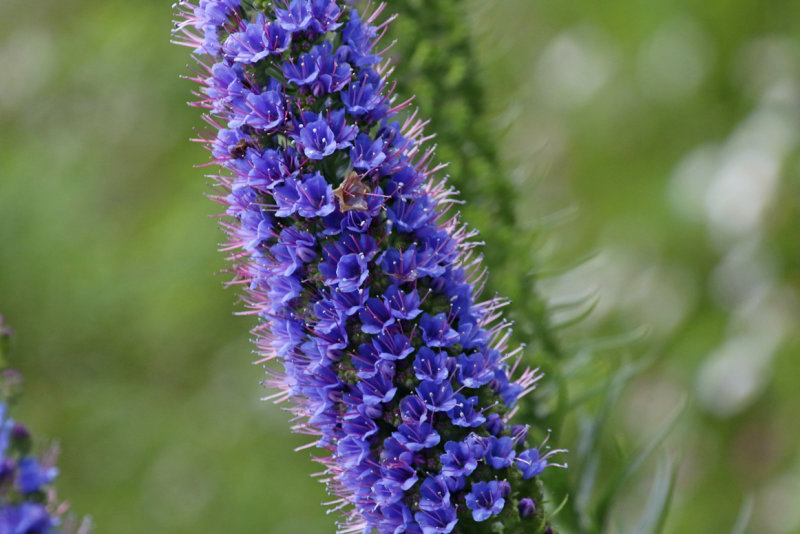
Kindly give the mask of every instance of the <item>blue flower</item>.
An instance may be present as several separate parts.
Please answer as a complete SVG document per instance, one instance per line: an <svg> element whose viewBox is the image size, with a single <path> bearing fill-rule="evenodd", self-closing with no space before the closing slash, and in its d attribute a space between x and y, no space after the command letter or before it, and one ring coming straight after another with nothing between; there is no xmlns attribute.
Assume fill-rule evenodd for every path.
<svg viewBox="0 0 800 534"><path fill-rule="evenodd" d="M452 532L458 520L456 514L455 508L451 506L443 506L434 510L421 510L415 514L415 518L422 530L423 534L448 534Z"/></svg>
<svg viewBox="0 0 800 534"><path fill-rule="evenodd" d="M411 289L407 292L402 291L398 286L392 285L386 291L383 296L384 300L390 308L392 315L398 319L410 320L416 318L423 311L419 309L420 303L420 299L415 289Z"/></svg>
<svg viewBox="0 0 800 534"><path fill-rule="evenodd" d="M365 117L376 121L385 117L388 109L387 98L382 94L381 79L372 69L366 69L361 72L359 79L351 84L346 91L342 92L342 100L349 114L355 117Z"/></svg>
<svg viewBox="0 0 800 534"><path fill-rule="evenodd" d="M466 496L466 501L467 507L471 510L474 520L479 522L484 521L490 517L501 512L505 504L505 499L503 495L505 490L504 486L509 484L506 482L493 481L487 482L478 482L473 484L471 490Z"/></svg>
<svg viewBox="0 0 800 534"><path fill-rule="evenodd" d="M23 493L32 493L40 490L43 486L52 482L58 474L58 470L54 467L43 468L36 459L32 457L24 457L18 463L18 471L16 481L19 490Z"/></svg>
<svg viewBox="0 0 800 534"><path fill-rule="evenodd" d="M417 395L410 395L403 398L399 404L400 412L403 421L408 422L423 422L427 420L427 408L422 400Z"/></svg>
<svg viewBox="0 0 800 534"><path fill-rule="evenodd" d="M420 323L421 335L424 342L431 347L445 347L450 345L457 341L459 337L458 333L452 329L445 313L440 313L432 316L426 313L421 316Z"/></svg>
<svg viewBox="0 0 800 534"><path fill-rule="evenodd" d="M279 24L287 31L295 33L303 31L311 24L312 17L312 13L309 7L309 3L305 0L292 0L288 9L275 9L275 15Z"/></svg>
<svg viewBox="0 0 800 534"><path fill-rule="evenodd" d="M490 435L490 445L486 454L487 463L497 470L507 467L511 464L516 454L513 448L513 442L511 438L507 436L499 438Z"/></svg>
<svg viewBox="0 0 800 534"><path fill-rule="evenodd" d="M473 451L467 443L461 442L448 441L445 445L445 449L446 453L441 455L440 459L442 466L442 473L448 477L453 478L467 476L473 472L477 467L482 455L477 456L473 454Z"/></svg>
<svg viewBox="0 0 800 534"><path fill-rule="evenodd" d="M448 413L454 425L471 428L478 427L484 423L486 419L481 413L475 410L475 407L478 403L478 397L474 396L467 398L460 394L456 394L456 405Z"/></svg>
<svg viewBox="0 0 800 534"><path fill-rule="evenodd" d="M504 425L500 416L496 413L492 413L487 417L486 424L486 428L492 435L496 436L500 435L504 428Z"/></svg>
<svg viewBox="0 0 800 534"><path fill-rule="evenodd" d="M287 49L291 41L291 34L283 29L280 25L273 22L266 23L263 14L259 14L255 22L246 24L246 30L231 34L225 41L223 45L223 52L232 62L247 64L255 63L272 54L279 54Z"/></svg>
<svg viewBox="0 0 800 534"><path fill-rule="evenodd" d="M58 515L49 513L48 507L54 508L59 505L53 500L54 494L51 485L58 474L58 469L46 461L40 460L30 454L31 438L26 428L8 417L8 409L4 400L0 403L0 534L56 534L59 523ZM2 328L2 317L0 317L0 328Z"/></svg>
<svg viewBox="0 0 800 534"><path fill-rule="evenodd" d="M397 432L392 433L392 436L401 444L409 450L414 452L433 447L439 443L441 438L432 425L426 422L407 422L400 425Z"/></svg>
<svg viewBox="0 0 800 534"><path fill-rule="evenodd" d="M328 124L323 118L302 126L300 130L300 139L305 155L309 158L316 160L320 160L327 156L331 155L337 148L337 141L334 133Z"/></svg>
<svg viewBox="0 0 800 534"><path fill-rule="evenodd" d="M381 299L371 298L366 300L365 307L359 313L359 318L362 320L361 329L364 333L371 334L379 334L385 331L387 327L393 324L396 319L392 314L390 309Z"/></svg>
<svg viewBox="0 0 800 534"><path fill-rule="evenodd" d="M333 212L335 208L333 201L333 188L318 172L312 176L306 176L303 182L298 185L297 189L299 196L297 204L297 209L300 216L309 218L314 217L323 217Z"/></svg>
<svg viewBox="0 0 800 534"><path fill-rule="evenodd" d="M301 86L310 84L316 80L319 74L319 67L313 56L307 53L301 55L298 59L296 63L291 61L284 62L283 67L284 75L288 81L292 82L297 85Z"/></svg>
<svg viewBox="0 0 800 534"><path fill-rule="evenodd" d="M379 138L374 141L367 134L360 134L357 138L351 151L352 164L354 168L362 170L369 170L378 167L385 159L386 155L383 151L384 141Z"/></svg>
<svg viewBox="0 0 800 534"><path fill-rule="evenodd" d="M352 62L356 67L362 67L379 62L379 56L370 54L370 52L377 36L377 30L373 27L362 23L357 10L352 10L349 22L347 23L342 32L342 39L345 45L347 60Z"/></svg>
<svg viewBox="0 0 800 534"><path fill-rule="evenodd" d="M438 384L447 378L449 373L446 365L447 357L446 353L442 352L435 352L428 348L423 346L418 350L415 358L413 367L416 377L420 380L428 380Z"/></svg>
<svg viewBox="0 0 800 534"><path fill-rule="evenodd" d="M284 114L282 98L276 91L267 91L260 94L249 93L246 98L247 107L249 111L243 119L241 123L260 130L272 130L281 124L284 119Z"/></svg>
<svg viewBox="0 0 800 534"><path fill-rule="evenodd" d="M396 226L400 230L406 232L412 232L417 229L428 225L432 219L436 218L436 211L430 203L430 199L425 196L413 202L409 202L405 199L401 198L391 207L387 209L387 214L389 218Z"/></svg>
<svg viewBox="0 0 800 534"><path fill-rule="evenodd" d="M461 383L470 388L478 388L488 383L494 377L494 366L495 362L488 360L483 353L476 352L468 355L463 353L458 356L459 372L459 379Z"/></svg>
<svg viewBox="0 0 800 534"><path fill-rule="evenodd" d="M423 399L427 408L433 412L445 412L450 410L455 407L456 401L450 382L444 382L438 383L427 378L422 380L416 390L417 394Z"/></svg>
<svg viewBox="0 0 800 534"><path fill-rule="evenodd" d="M312 92L316 95L320 95L326 93L334 93L340 91L347 83L350 79L353 70L347 62L342 62L333 51L333 47L329 41L325 41L322 45L317 46L313 48L310 54L317 67L318 73L317 79L312 86Z"/></svg>
<svg viewBox="0 0 800 534"><path fill-rule="evenodd" d="M341 25L338 21L342 13L341 10L334 0L311 0L311 7L312 17L311 26L314 31L320 34L338 29Z"/></svg>
<svg viewBox="0 0 800 534"><path fill-rule="evenodd" d="M533 448L526 450L519 454L516 460L518 466L523 475L523 479L529 479L540 474L547 467L551 465L555 465L562 466L559 464L554 464L548 460L554 455L565 451L557 449L548 451L545 455L541 455L538 449Z"/></svg>
<svg viewBox="0 0 800 534"><path fill-rule="evenodd" d="M11 504L0 507L0 533L5 534L56 534L55 528L58 524L50 515L42 504L26 502L24 503L15 505Z"/></svg>
<svg viewBox="0 0 800 534"><path fill-rule="evenodd" d="M520 499L518 506L518 510L520 517L524 518L528 518L532 516L536 508L534 501L528 497Z"/></svg>
<svg viewBox="0 0 800 534"><path fill-rule="evenodd" d="M422 484L420 488L420 501L419 506L421 510L430 511L434 511L443 508L450 507L450 492L446 482L446 477L440 475L435 477L428 477Z"/></svg>

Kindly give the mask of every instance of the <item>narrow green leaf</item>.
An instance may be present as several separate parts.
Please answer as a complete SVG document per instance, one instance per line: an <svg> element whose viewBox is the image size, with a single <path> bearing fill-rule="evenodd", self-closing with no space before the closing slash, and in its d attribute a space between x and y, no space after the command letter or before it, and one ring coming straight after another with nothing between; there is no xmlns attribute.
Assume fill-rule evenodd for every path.
<svg viewBox="0 0 800 534"><path fill-rule="evenodd" d="M617 475L613 477L598 505L597 512L599 516L598 523L603 525L615 498L621 488L641 466L644 462L657 448L672 430L677 423L686 406L686 396L680 399L671 413L667 416L666 421L652 439L644 445L632 459L620 462L621 468L617 471Z"/></svg>
<svg viewBox="0 0 800 534"><path fill-rule="evenodd" d="M594 352L618 349L644 338L649 334L650 328L646 326L640 326L629 331L614 335L600 338L593 338L577 344L567 347L567 351L575 351L588 350Z"/></svg>
<svg viewBox="0 0 800 534"><path fill-rule="evenodd" d="M643 514L633 534L660 534L664 526L674 491L678 465L670 457L659 463Z"/></svg>
<svg viewBox="0 0 800 534"><path fill-rule="evenodd" d="M748 494L745 498L743 502L735 524L730 534L744 534L751 520L754 502L753 494Z"/></svg>

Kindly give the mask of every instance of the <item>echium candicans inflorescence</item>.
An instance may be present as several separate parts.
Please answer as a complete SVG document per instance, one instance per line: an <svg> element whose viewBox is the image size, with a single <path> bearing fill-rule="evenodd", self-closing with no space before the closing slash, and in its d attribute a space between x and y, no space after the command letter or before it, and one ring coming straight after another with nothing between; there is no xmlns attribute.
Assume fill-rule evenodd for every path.
<svg viewBox="0 0 800 534"><path fill-rule="evenodd" d="M543 532L550 529L542 512L542 494L537 479L555 452L528 446L528 427L508 423L518 397L533 388L539 377L533 370L517 370L518 351L507 352L508 326L501 318L502 299L476 302L485 275L470 232L449 209L458 201L443 181L434 180L433 149L422 149L424 123L412 115L401 125L396 114L409 103L395 104L387 78L389 68L376 45L387 23L375 24L383 4L366 16L339 0L252 1L202 0L197 4L180 2L179 42L195 49L201 69L194 80L203 85L196 105L209 110L205 118L215 130L206 140L215 163L227 171L215 177L228 218L224 224L236 280L246 286L246 302L263 321L254 333L264 360L279 358L285 371L270 373L269 385L279 388L276 399L290 401L297 423L293 430L314 436L314 444L329 453L318 459L326 468L325 480L345 518L339 531L392 533Z"/></svg>
<svg viewBox="0 0 800 534"><path fill-rule="evenodd" d="M59 520L46 506L48 499L48 487L57 474L57 469L49 461L41 462L30 454L31 439L28 430L8 417L6 401L0 401L0 533L18 533L56 534Z"/></svg>
<svg viewBox="0 0 800 534"><path fill-rule="evenodd" d="M58 534L64 532L87 534L89 527L88 521L79 526L72 516L62 520L68 507L65 503L57 503L52 483L59 472L54 465L55 448L40 457L34 456L32 439L27 427L9 418L9 404L18 394L21 387L22 377L18 371L5 367L5 345L11 333L0 314L0 534Z"/></svg>

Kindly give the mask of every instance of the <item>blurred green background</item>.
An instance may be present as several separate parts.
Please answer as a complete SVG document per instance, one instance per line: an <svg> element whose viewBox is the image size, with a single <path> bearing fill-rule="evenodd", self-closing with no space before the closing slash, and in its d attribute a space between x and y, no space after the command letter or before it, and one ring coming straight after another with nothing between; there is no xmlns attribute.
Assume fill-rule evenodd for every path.
<svg viewBox="0 0 800 534"><path fill-rule="evenodd" d="M580 360L587 340L647 330L622 349L592 350L591 358L653 360L625 389L604 432L622 447L647 440L678 403L688 406L656 457L670 457L680 465L667 533L730 533L744 504L753 505L748 533L800 533L800 334L800 245L800 3L794 1L714 0L708 2L496 0L462 2L477 62L464 68L485 86L492 133L514 188L506 200L522 222L540 230L537 254L544 270L568 272L541 280L540 289L554 306L576 299L598 304L587 320L559 334L566 350ZM291 451L306 441L288 433L287 414L265 402L247 336L252 319L232 316L237 296L222 289L224 261L215 246L221 240L202 170L191 166L208 160L204 150L187 140L202 123L198 111L184 105L194 84L177 77L188 72L189 51L169 44L172 14L168 1L0 0L0 311L15 329L13 361L26 375L26 394L15 414L41 436L57 437L61 445L59 491L79 512L93 515L98 532L329 533L334 522L317 503L327 500L323 487L308 476L317 470L306 452ZM604 532L635 532L654 467L648 464L625 492ZM567 426L557 443L576 451L575 424ZM495 280L515 301L526 302L513 280ZM477 213L470 220L480 228L489 223Z"/></svg>

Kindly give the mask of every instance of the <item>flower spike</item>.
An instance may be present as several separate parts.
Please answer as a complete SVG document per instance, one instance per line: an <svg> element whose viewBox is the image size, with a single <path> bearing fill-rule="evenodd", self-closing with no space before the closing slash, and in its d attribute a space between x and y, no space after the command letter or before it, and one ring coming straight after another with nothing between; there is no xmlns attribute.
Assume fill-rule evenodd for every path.
<svg viewBox="0 0 800 534"><path fill-rule="evenodd" d="M330 505L344 515L339 532L442 534L453 532L495 532L499 520L507 534L549 531L544 515L538 477L554 453L525 446L529 427L509 423L519 396L532 390L541 375L528 369L517 370L518 351L507 351L510 324L502 320L503 299L477 300L486 276L472 231L462 224L453 206L460 203L454 190L433 176L441 170L422 130L427 123L412 114L401 124L398 114L412 102L392 96L391 68L377 45L389 21L377 22L384 3L364 15L343 0L203 0L180 2L175 42L193 47L201 72L193 79L201 83L199 106L207 110L207 123L217 130L203 140L223 172L216 180L214 199L226 206L225 229L235 282L245 287L245 303L262 321L253 332L261 363L277 358L284 371L267 370L266 384L279 390L267 398L291 404L295 432L313 436L329 492L337 497Z"/></svg>

